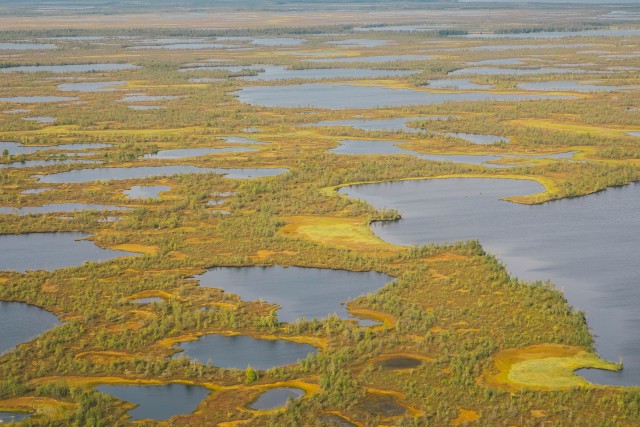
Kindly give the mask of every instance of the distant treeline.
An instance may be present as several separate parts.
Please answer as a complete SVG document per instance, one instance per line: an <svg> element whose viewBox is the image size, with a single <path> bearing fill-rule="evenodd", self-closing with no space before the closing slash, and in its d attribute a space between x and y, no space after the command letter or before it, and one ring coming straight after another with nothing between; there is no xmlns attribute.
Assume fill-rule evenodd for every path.
<svg viewBox="0 0 640 427"><path fill-rule="evenodd" d="M601 29L610 27L607 23L586 23L582 25L564 26L529 27L516 27L496 29L493 34L522 34L546 32L573 32L597 29Z"/></svg>

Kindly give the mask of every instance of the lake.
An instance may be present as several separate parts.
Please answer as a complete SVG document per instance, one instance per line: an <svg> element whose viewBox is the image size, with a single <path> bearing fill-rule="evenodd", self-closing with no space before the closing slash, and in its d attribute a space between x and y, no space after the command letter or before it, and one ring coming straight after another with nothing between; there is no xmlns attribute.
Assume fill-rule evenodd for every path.
<svg viewBox="0 0 640 427"><path fill-rule="evenodd" d="M35 175L43 183L83 183L97 181L136 179L145 179L150 177L163 176L169 176L177 174L202 173L218 173L223 175L228 178L240 179L266 177L279 175L288 172L288 169L280 168L231 168L227 169L223 168L201 168L193 166L169 165L165 166L155 166L100 168L75 170L47 175Z"/></svg>
<svg viewBox="0 0 640 427"><path fill-rule="evenodd" d="M303 84L291 86L259 86L242 88L235 92L241 102L251 104L272 107L280 107L299 108L310 107L332 109L367 109L385 106L389 107L411 105L431 105L446 102L497 101L515 101L551 99L550 96L539 95L499 94L484 92L450 93L437 93L404 89L396 89L374 86L361 86L315 83L317 84Z"/></svg>
<svg viewBox="0 0 640 427"><path fill-rule="evenodd" d="M71 203L54 203L41 206L27 206L18 208L12 207L0 207L0 215L13 214L21 216L32 214L61 213L68 213L79 212L84 210L103 211L118 211L127 210L128 208L119 206L95 204Z"/></svg>
<svg viewBox="0 0 640 427"><path fill-rule="evenodd" d="M55 73L78 72L90 72L113 71L139 69L141 67L126 63L103 63L101 64L80 64L58 65L44 65L22 66L17 66L1 68L0 71L5 73L12 72L48 72Z"/></svg>
<svg viewBox="0 0 640 427"><path fill-rule="evenodd" d="M61 232L57 233L42 233L10 234L0 235L0 251L3 255L0 259L0 271L8 270L22 272L29 270L52 270L80 265L86 261L99 262L110 260L119 257L137 255L135 253L100 248L91 241L86 239L91 234L80 232Z"/></svg>
<svg viewBox="0 0 640 427"><path fill-rule="evenodd" d="M247 147L228 147L226 148L203 148L179 149L161 150L156 153L147 154L143 156L144 158L157 159L179 159L203 156L214 154L225 153L246 152L255 151L255 149Z"/></svg>
<svg viewBox="0 0 640 427"><path fill-rule="evenodd" d="M123 193L130 199L139 199L158 198L161 192L172 190L170 186L156 185L158 186L134 186L127 190L124 190Z"/></svg>
<svg viewBox="0 0 640 427"><path fill-rule="evenodd" d="M10 302L0 301L0 355L9 351L19 344L26 342L36 337L44 332L61 324L57 317L52 313L38 307L29 304L18 302Z"/></svg>
<svg viewBox="0 0 640 427"><path fill-rule="evenodd" d="M293 387L280 387L271 389L263 393L253 402L247 406L251 409L258 410L268 410L285 407L289 399L295 400L305 395L305 391L299 388Z"/></svg>
<svg viewBox="0 0 640 427"><path fill-rule="evenodd" d="M543 189L540 184L530 181L490 179L443 179L439 180L411 181L366 185L341 189L340 193L367 201L377 207L398 208L403 217L399 222L374 224L373 230L382 239L399 245L451 242L478 239L486 250L497 255L512 273L526 280L552 280L564 293L569 302L578 309L585 310L588 322L595 335L598 352L605 358L617 362L622 356L625 368L622 372L588 371L582 374L592 382L621 385L640 385L640 334L637 327L640 322L640 287L638 283L640 275L637 246L640 236L640 183L611 189L584 197L566 199L533 206L516 204L498 200L503 197L536 193Z"/></svg>
<svg viewBox="0 0 640 427"><path fill-rule="evenodd" d="M342 270L274 266L272 267L224 267L214 268L201 275L195 276L200 282L201 286L217 288L237 295L245 301L263 300L282 307L277 312L279 321L292 322L299 318L324 318L335 312L340 318L346 319L350 317L344 303L364 294L377 291L394 278L382 273L372 272L354 272Z"/></svg>
<svg viewBox="0 0 640 427"><path fill-rule="evenodd" d="M119 399L138 405L128 412L132 421L147 419L158 420L165 420L174 416L192 413L197 409L201 401L209 395L210 391L203 387L174 383L163 385L100 385L95 387L99 392L112 395Z"/></svg>
<svg viewBox="0 0 640 427"><path fill-rule="evenodd" d="M203 364L207 364L211 361L210 365L230 369L239 369L244 370L249 365L258 370L267 370L274 367L294 364L303 359L312 353L317 353L317 349L310 345L297 343L285 340L269 340L257 339L243 335L230 336L215 334L201 336L197 341L188 341L179 343L176 347L185 351L173 355L174 358L186 357L197 361Z"/></svg>
<svg viewBox="0 0 640 427"><path fill-rule="evenodd" d="M419 71L403 70L380 70L368 69L346 68L329 68L307 69L289 69L283 66L262 66L263 71L254 76L247 76L239 77L239 79L247 81L269 81L293 79L362 79L377 78L399 76L404 76L417 73Z"/></svg>

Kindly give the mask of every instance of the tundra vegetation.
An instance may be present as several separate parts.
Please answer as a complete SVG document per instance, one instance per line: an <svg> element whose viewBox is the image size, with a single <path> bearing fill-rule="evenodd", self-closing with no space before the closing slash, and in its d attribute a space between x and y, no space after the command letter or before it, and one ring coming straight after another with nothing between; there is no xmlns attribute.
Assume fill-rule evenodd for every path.
<svg viewBox="0 0 640 427"><path fill-rule="evenodd" d="M145 20L147 11L127 6L108 24L85 12L44 15L2 5L0 41L0 140L34 149L6 148L0 157L0 206L16 208L70 202L123 207L121 211L0 215L0 235L52 232L88 232L97 246L137 253L132 256L53 270L0 271L0 300L33 304L54 313L64 323L0 356L0 410L31 413L22 423L31 426L194 425L248 426L395 425L569 425L630 426L640 424L640 394L637 388L591 385L573 372L580 368L620 369L621 365L598 358L584 313L571 306L552 283L520 281L477 241L410 247L394 246L377 238L369 228L370 222L397 220L402 214L339 195L335 189L356 183L448 177L495 177L538 180L545 192L511 198L514 203L534 204L592 193L640 180L640 55L640 35L592 35L553 39L472 38L478 32L506 35L607 29L638 30L637 21L607 18L614 8L598 5L563 7L415 5L408 1L407 8L430 8L439 13L388 14L386 2L369 14L339 11L340 5L322 6L322 17L304 9L293 16L285 9L205 11L175 18L164 3ZM330 83L412 90L421 93L465 93L459 90L429 88L429 82L475 62L513 59L526 63L503 68L556 68L551 74L500 74L463 76L497 94L558 95L544 100L455 102L362 109L279 108L241 103L235 93L244 87L319 83L315 80L243 80L275 65L301 70L332 68L365 68L416 71L412 74L376 79L324 79ZM220 289L199 286L194 277L211 268L275 265L380 272L396 278L378 291L347 302L353 316L378 322L367 326L335 316L284 323L278 320L278 307L267 301L244 300ZM214 333L311 344L319 350L296 364L268 369L225 369L172 356L178 343ZM159 385L174 383L196 385L211 391L195 411L160 421L131 421L128 411L133 405L96 390L98 385ZM100 167L170 166L210 168L287 168L286 174L237 180L215 172L79 183L41 183L37 176ZM394 140L400 147L426 154L497 155L508 168L425 160L413 155L340 155L329 152L345 139ZM518 84L564 80L629 88L610 91L531 92L518 88ZM413 131L360 129L346 126L302 126L325 121L404 118L417 118L407 124ZM303 389L304 395L280 409L260 411L249 407L266 390L285 387ZM240 147L253 150L228 150L187 158L153 157L160 150ZM133 64L100 71L47 71L46 65ZM504 136L510 140L477 145L443 133L466 133ZM130 198L125 192L135 186L164 186L154 198ZM62 91L59 84L115 81L91 91ZM72 96L72 101L14 103L13 97ZM100 148L75 151L54 149L58 144L105 143ZM413 55L408 61L366 62L366 56ZM27 42L54 44L56 48L20 50L13 45ZM406 24L427 26L425 31L384 30ZM307 60L347 57L364 60L333 63ZM70 160L30 167L26 161ZM541 23L523 26L522 13ZM575 150L570 159L546 156ZM33 117L55 117L52 123L24 119ZM17 72L11 67L40 66Z"/></svg>

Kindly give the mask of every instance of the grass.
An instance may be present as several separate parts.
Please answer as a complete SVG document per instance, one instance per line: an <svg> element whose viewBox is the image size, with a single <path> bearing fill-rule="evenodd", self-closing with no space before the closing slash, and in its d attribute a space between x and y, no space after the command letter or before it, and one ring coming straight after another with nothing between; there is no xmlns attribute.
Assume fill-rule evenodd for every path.
<svg viewBox="0 0 640 427"><path fill-rule="evenodd" d="M586 352L580 347L551 344L542 344L520 349L504 350L494 356L493 362L497 373L490 374L486 373L481 380L491 385L509 389L529 388L544 389L560 389L578 387L585 387L591 385L585 379L576 375L575 371L582 368L602 369L616 371L621 370L621 365L603 360L593 353Z"/></svg>
<svg viewBox="0 0 640 427"><path fill-rule="evenodd" d="M513 125L523 127L530 127L556 131L577 133L578 134L588 134L595 137L618 137L625 134L627 132L638 131L638 128L619 128L595 126L583 124L556 121L545 119L534 119L524 119L510 120L506 123Z"/></svg>
<svg viewBox="0 0 640 427"><path fill-rule="evenodd" d="M401 248L385 242L377 237L371 230L367 219L363 217L349 218L325 216L293 216L282 218L287 224L279 230L284 235L304 238L320 244L340 248L366 252L393 253Z"/></svg>

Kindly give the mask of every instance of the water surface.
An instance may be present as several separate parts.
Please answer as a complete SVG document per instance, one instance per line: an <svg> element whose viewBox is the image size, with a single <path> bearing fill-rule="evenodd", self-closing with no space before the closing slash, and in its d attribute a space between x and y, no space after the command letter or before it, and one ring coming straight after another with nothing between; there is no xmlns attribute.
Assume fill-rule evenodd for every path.
<svg viewBox="0 0 640 427"><path fill-rule="evenodd" d="M18 302L10 302L0 301L0 355L12 349L19 344L26 342L36 337L42 333L61 324L61 323L55 315L38 307L29 304ZM3 414L0 413L0 420Z"/></svg>
<svg viewBox="0 0 640 427"><path fill-rule="evenodd" d="M172 188L169 186L158 185L156 186L134 186L127 190L124 190L123 193L130 199L137 199L158 198L160 193L166 191L168 191Z"/></svg>
<svg viewBox="0 0 640 427"><path fill-rule="evenodd" d="M65 91L83 92L88 93L114 91L118 89L114 86L121 86L126 84L128 82L122 81L102 81L100 82L89 82L67 83L61 84L57 86L58 90Z"/></svg>
<svg viewBox="0 0 640 427"><path fill-rule="evenodd" d="M322 63L381 63L390 62L413 61L420 61L432 59L432 57L427 55L383 55L381 56L360 56L324 58L306 59L305 62Z"/></svg>
<svg viewBox="0 0 640 427"><path fill-rule="evenodd" d="M55 96L20 96L18 97L6 97L0 98L0 102L15 103L58 103L68 101L73 101L79 99L75 97Z"/></svg>
<svg viewBox="0 0 640 427"><path fill-rule="evenodd" d="M295 400L305 395L305 391L299 388L291 387L280 387L271 389L263 393L253 402L248 406L250 409L259 410L268 410L285 407L289 399Z"/></svg>
<svg viewBox="0 0 640 427"><path fill-rule="evenodd" d="M80 232L62 232L58 233L44 233L10 234L0 235L0 251L3 255L0 259L0 271L8 270L22 272L29 270L53 270L80 265L86 261L99 262L110 260L119 257L137 255L135 253L100 248L91 241L86 239L91 234Z"/></svg>
<svg viewBox="0 0 640 427"><path fill-rule="evenodd" d="M385 46L391 42L388 40L384 40L362 39L346 39L348 40L329 41L328 44L332 44L345 47L376 47Z"/></svg>
<svg viewBox="0 0 640 427"><path fill-rule="evenodd" d="M157 159L179 159L203 156L214 154L244 152L255 151L255 149L247 147L228 147L224 148L203 148L181 149L160 150L157 153L147 154L143 156L144 158Z"/></svg>
<svg viewBox="0 0 640 427"><path fill-rule="evenodd" d="M81 64L59 65L46 65L18 66L2 68L1 67L0 72L50 72L54 73L77 72L87 72L110 71L137 69L141 67L126 63L103 63L101 64Z"/></svg>
<svg viewBox="0 0 640 427"><path fill-rule="evenodd" d="M201 336L197 341L182 342L177 347L185 351L174 354L174 358L188 357L201 363L229 369L246 369L248 365L259 370L267 370L274 367L294 364L303 359L312 353L317 353L317 349L310 345L296 343L284 340L262 340L243 335L228 336L215 334Z"/></svg>
<svg viewBox="0 0 640 427"><path fill-rule="evenodd" d="M28 418L32 415L28 413L27 413L0 411L0 423L8 423L19 422Z"/></svg>
<svg viewBox="0 0 640 427"><path fill-rule="evenodd" d="M5 214L17 215L22 216L32 214L61 213L68 213L79 212L84 210L101 211L118 211L127 210L128 208L119 206L95 204L71 203L54 203L41 206L29 206L17 208L13 207L0 207L0 215Z"/></svg>
<svg viewBox="0 0 640 427"><path fill-rule="evenodd" d="M0 43L0 50L14 50L18 51L37 50L48 50L57 49L57 46L54 44L27 43Z"/></svg>
<svg viewBox="0 0 640 427"><path fill-rule="evenodd" d="M311 107L333 109L368 109L387 106L388 107L410 105L431 105L450 101L455 102L486 101L514 101L551 99L551 96L537 95L497 94L486 92L446 93L437 93L372 86L359 86L316 83L318 84L304 84L291 86L265 86L245 87L235 92L241 102L271 107Z"/></svg>
<svg viewBox="0 0 640 427"><path fill-rule="evenodd" d="M610 91L627 90L638 89L638 86L615 86L592 84L573 81L548 81L546 82L541 82L519 83L518 88L526 90L545 91L564 91L587 92Z"/></svg>
<svg viewBox="0 0 640 427"><path fill-rule="evenodd" d="M625 369L621 372L589 371L582 374L593 382L622 385L640 385L640 312L636 309L640 304L640 265L637 248L640 237L640 183L611 189L588 196L561 200L534 206L522 205L501 201L502 197L542 192L542 186L531 181L488 179L445 179L441 180L399 182L351 187L339 191L354 198L366 200L375 206L398 208L403 219L393 223L378 223L373 226L374 233L385 240L400 245L451 242L478 238L486 250L497 255L516 276L529 280L552 280L564 293L570 303L577 308L586 311L587 320L596 337L597 350L603 357L616 362L622 357Z"/></svg>
<svg viewBox="0 0 640 427"><path fill-rule="evenodd" d="M277 304L282 308L277 311L278 319L283 322L292 322L299 318L324 318L333 313L344 319L350 318L344 304L358 296L377 291L392 279L389 275L375 272L353 272L341 270L275 266L271 267L244 267L240 268L226 267L214 268L196 277L200 282L200 286L219 288L237 295L245 301L263 300L269 303Z"/></svg>
<svg viewBox="0 0 640 427"><path fill-rule="evenodd" d="M82 183L96 181L121 180L132 179L144 179L157 176L169 176L177 174L202 173L217 173L225 175L225 177L237 179L267 177L279 175L288 172L288 169L280 168L202 168L191 166L167 165L169 166L154 166L101 168L76 170L46 175L35 175L43 183Z"/></svg>
<svg viewBox="0 0 640 427"><path fill-rule="evenodd" d="M437 79L433 80L430 80L428 85L426 87L430 88L439 89L467 90L481 90L492 89L493 86L491 85L480 84L474 83L466 79Z"/></svg>
<svg viewBox="0 0 640 427"><path fill-rule="evenodd" d="M552 74L588 73L588 71L579 69L569 68L554 68L550 67L534 68L504 68L482 67L470 67L456 70L448 73L448 75L468 75L472 74L481 75L529 75Z"/></svg>
<svg viewBox="0 0 640 427"><path fill-rule="evenodd" d="M247 76L239 77L239 79L249 81L270 81L292 79L361 79L376 78L396 76L405 76L410 74L414 74L418 71L404 70L381 70L367 69L345 68L292 69L282 66L262 66L263 71L254 76Z"/></svg>
<svg viewBox="0 0 640 427"><path fill-rule="evenodd" d="M209 395L210 391L203 387L173 383L165 385L128 385L124 386L106 385L100 385L94 388L102 393L112 395L119 399L138 405L128 412L132 421L147 419L158 420L165 420L174 416L192 413L197 409L201 401Z"/></svg>

